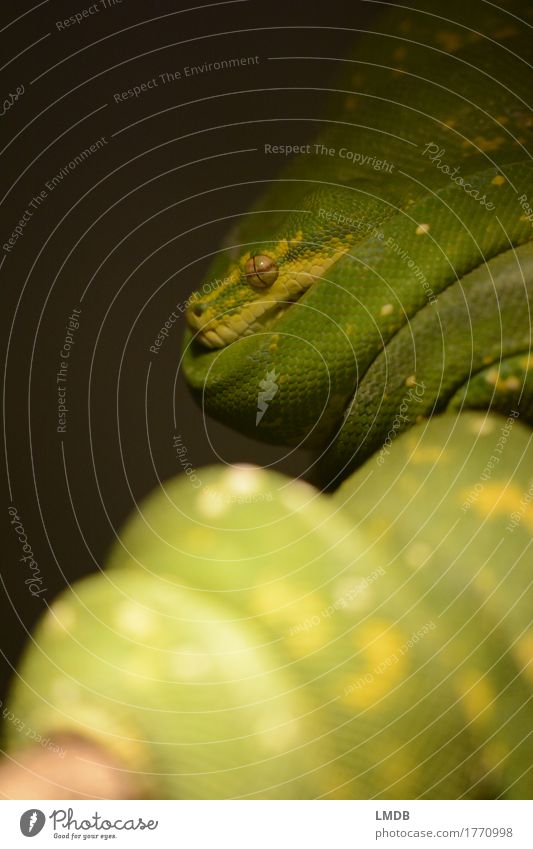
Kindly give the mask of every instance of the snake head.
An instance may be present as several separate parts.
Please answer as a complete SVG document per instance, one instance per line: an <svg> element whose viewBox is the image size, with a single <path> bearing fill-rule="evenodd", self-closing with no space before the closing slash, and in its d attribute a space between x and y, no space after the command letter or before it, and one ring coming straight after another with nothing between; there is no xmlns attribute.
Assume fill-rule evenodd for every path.
<svg viewBox="0 0 533 849"><path fill-rule="evenodd" d="M301 267L297 270L295 258L298 253L299 239L294 239L291 244L286 240L277 244L244 251L238 261L232 265L224 277L208 283L201 293L195 293L190 297L186 313L186 319L198 342L208 348L222 348L242 337L251 335L265 327L275 318L280 317L284 310L312 284L312 276Z"/></svg>

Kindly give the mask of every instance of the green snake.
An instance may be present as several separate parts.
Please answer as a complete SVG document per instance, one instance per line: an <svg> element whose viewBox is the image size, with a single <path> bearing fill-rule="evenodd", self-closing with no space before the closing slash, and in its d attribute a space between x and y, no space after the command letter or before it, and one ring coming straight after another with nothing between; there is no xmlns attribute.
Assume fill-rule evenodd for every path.
<svg viewBox="0 0 533 849"><path fill-rule="evenodd" d="M201 288L190 296L182 362L187 381L209 415L269 443L315 448L321 480L334 493L326 495L308 483L254 467L210 467L196 472L197 487L184 474L164 484L136 510L111 551L106 570L71 586L43 617L19 669L10 702L14 715L51 737L71 732L95 739L118 756L147 795L168 798L525 798L531 793L532 654L530 577L533 494L531 431L533 404L530 301L533 281L533 169L528 149L531 135L528 4L446 3L425 2L387 11L374 32L365 35L331 95L331 112L317 140L305 147L230 234ZM7 730L14 749L23 741L13 724Z"/></svg>
<svg viewBox="0 0 533 849"><path fill-rule="evenodd" d="M232 249L221 252L206 281L208 292L192 295L187 312L194 343L187 346L183 362L187 379L210 414L245 433L270 442L317 447L325 454L323 465L330 474L343 476L378 449L391 427L412 380L426 387L422 399L408 403L404 427L417 417L461 405L464 392L475 407L486 406L506 412L515 403L531 424L532 379L522 354L530 351L531 333L528 305L532 282L532 219L519 199L533 197L533 164L527 149L532 123L528 108L532 79L521 56L530 57L528 28L482 4L484 37L478 35L479 4L447 4L447 16L464 22L456 29L430 15L408 16L403 8L390 14L383 29L400 37L367 36L360 44L351 74L335 95L334 121L258 202L255 211L293 208L292 212L249 215L231 235ZM256 427L258 388L267 371L276 372L277 391L267 413ZM490 383L494 362L514 375L515 393ZM366 155L372 167L359 164Z"/></svg>

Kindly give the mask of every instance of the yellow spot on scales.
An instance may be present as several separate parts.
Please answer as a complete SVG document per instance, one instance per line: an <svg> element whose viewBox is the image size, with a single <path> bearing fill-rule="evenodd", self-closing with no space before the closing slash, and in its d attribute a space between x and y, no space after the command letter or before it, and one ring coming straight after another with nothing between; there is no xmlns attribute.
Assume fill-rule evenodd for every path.
<svg viewBox="0 0 533 849"><path fill-rule="evenodd" d="M431 465L444 461L448 461L451 452L439 446L425 446L421 444L414 446L408 458L409 462L415 465L420 465L424 464Z"/></svg>
<svg viewBox="0 0 533 849"><path fill-rule="evenodd" d="M217 534L202 524L197 524L187 523L186 529L183 535L180 539L181 545L186 552L190 552L197 556L216 551L219 543L219 538ZM212 493L213 498L219 501L223 501L223 497L219 490L210 487L207 491ZM176 561L179 556L179 551L176 551Z"/></svg>
<svg viewBox="0 0 533 849"><path fill-rule="evenodd" d="M427 542L421 540L414 543L408 547L405 553L405 559L409 567L414 570L426 565L433 552L433 547Z"/></svg>
<svg viewBox="0 0 533 849"><path fill-rule="evenodd" d="M494 33L493 37L496 39L501 40L517 36L518 31L515 27L511 25L507 25Z"/></svg>
<svg viewBox="0 0 533 849"><path fill-rule="evenodd" d="M523 675L533 684L533 631L529 630L520 639L515 642L512 648L512 652L516 659Z"/></svg>
<svg viewBox="0 0 533 849"><path fill-rule="evenodd" d="M345 107L346 109L351 111L357 108L359 102L357 97L352 96L350 96L346 98L345 103Z"/></svg>
<svg viewBox="0 0 533 849"><path fill-rule="evenodd" d="M499 579L489 567L485 564L482 569L477 572L473 580L473 585L480 591L483 596L488 596L496 589Z"/></svg>
<svg viewBox="0 0 533 849"><path fill-rule="evenodd" d="M420 779L425 780L426 776L423 777L418 774L422 771L421 767L414 763L405 751L389 750L387 759L381 764L380 769L383 775L383 785L392 784L395 798L412 798L417 792L415 788L420 787Z"/></svg>
<svg viewBox="0 0 533 849"><path fill-rule="evenodd" d="M407 653L403 651L406 641L406 636L395 624L383 619L376 618L362 624L356 630L354 641L357 654L353 662L353 668L349 677L345 679L341 698L347 704L356 708L366 708L378 701L388 692L394 688L405 675L408 664Z"/></svg>
<svg viewBox="0 0 533 849"><path fill-rule="evenodd" d="M506 178L501 175L497 175L492 179L491 184L496 186L500 186L506 183Z"/></svg>
<svg viewBox="0 0 533 849"><path fill-rule="evenodd" d="M423 224L418 225L415 231L416 235L424 235L428 233L430 229L430 224L426 223L421 223Z"/></svg>

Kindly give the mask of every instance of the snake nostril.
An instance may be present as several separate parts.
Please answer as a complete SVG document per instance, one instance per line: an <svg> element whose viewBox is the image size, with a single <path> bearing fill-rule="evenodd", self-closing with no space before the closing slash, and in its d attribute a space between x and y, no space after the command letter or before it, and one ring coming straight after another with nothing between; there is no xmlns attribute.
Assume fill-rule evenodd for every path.
<svg viewBox="0 0 533 849"><path fill-rule="evenodd" d="M191 307L192 311L195 316L199 317L204 313L207 308L205 304L200 303L196 303Z"/></svg>

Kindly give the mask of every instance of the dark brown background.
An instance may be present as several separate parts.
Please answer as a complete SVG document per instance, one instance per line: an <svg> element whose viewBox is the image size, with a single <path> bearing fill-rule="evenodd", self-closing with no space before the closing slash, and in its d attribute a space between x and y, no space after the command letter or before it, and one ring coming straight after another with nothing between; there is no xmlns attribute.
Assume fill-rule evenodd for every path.
<svg viewBox="0 0 533 849"><path fill-rule="evenodd" d="M3 355L9 346L6 375L6 435L11 497L6 486L3 509L6 531L2 569L1 643L5 658L0 698L30 629L45 607L67 584L102 566L116 529L143 495L179 470L172 445L174 386L177 378L177 422L191 462L198 467L217 460L212 445L224 461L271 462L285 452L249 441L210 421L206 425L178 373L183 317L155 357L148 349L168 315L197 285L229 224L213 220L245 212L265 181L278 172L281 160L257 152L220 154L275 143L309 140L317 130L311 119L326 115L327 88L338 71L338 62L290 60L271 61L268 56L351 56L356 33L337 28L364 28L380 8L377 3L334 0L318 3L283 0L222 3L178 14L195 3L125 1L59 33L54 22L91 5L87 3L2 1L0 22L3 65L0 100L23 83L26 93L0 120L2 167L1 244L6 241L33 195L72 158L103 134L110 143L69 174L38 209L0 270L4 303ZM159 87L134 100L115 104L113 94L165 72L225 57L260 55L259 65L210 73ZM67 434L57 434L56 376L67 319L91 279L69 365ZM43 576L46 592L36 600L23 583L28 574L6 510L12 502L18 509ZM278 466L291 474L301 468L302 458L293 456ZM144 395L150 363L147 407ZM115 137L111 134L141 120Z"/></svg>

